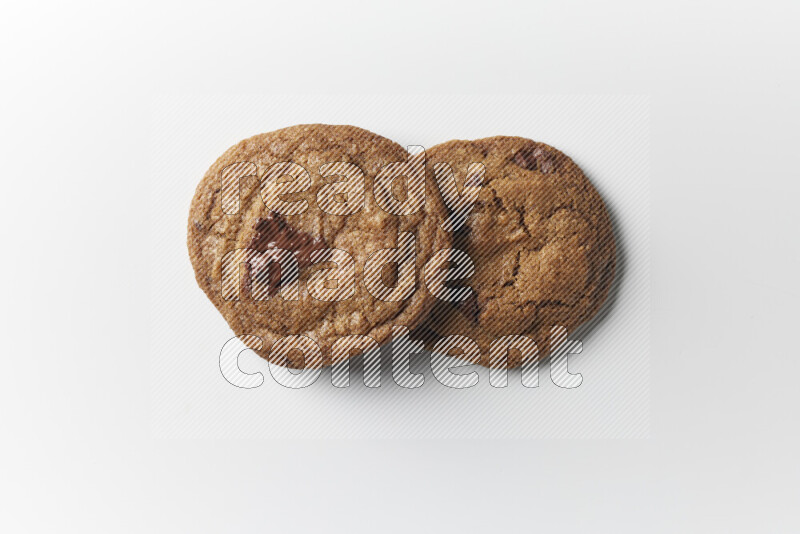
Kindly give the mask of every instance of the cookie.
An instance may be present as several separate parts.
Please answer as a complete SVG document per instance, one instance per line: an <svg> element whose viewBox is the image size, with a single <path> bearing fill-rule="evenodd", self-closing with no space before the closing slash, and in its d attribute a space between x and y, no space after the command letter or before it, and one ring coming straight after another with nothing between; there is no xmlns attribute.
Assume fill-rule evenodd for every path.
<svg viewBox="0 0 800 534"><path fill-rule="evenodd" d="M337 339L353 335L368 335L379 345L389 340L393 326L416 327L437 300L422 284L422 268L436 251L451 246L451 235L441 227L447 211L435 185L425 180L421 160L411 160L402 145L355 126L297 125L252 137L232 146L211 166L199 184L191 204L188 228L188 250L198 283L237 335L249 335L244 341L261 356L280 365L301 369L309 363L300 350L272 352L275 342L287 336L305 336L317 344L323 356L322 364L331 364L331 348ZM393 179L404 174L396 167L416 161L425 185L412 191L411 180ZM393 258L392 249L406 251L411 261L382 264L378 260Z"/></svg>
<svg viewBox="0 0 800 534"><path fill-rule="evenodd" d="M465 251L474 264L474 273L465 284L473 289L472 297L456 304L439 303L422 329L435 333L434 338L452 335L468 336L479 344L481 365L489 365L489 348L493 340L506 335L526 335L536 342L540 357L548 354L551 327L562 326L570 333L597 313L608 295L615 268L615 245L610 220L601 197L572 159L549 145L518 137L492 137L472 141L454 140L428 149L428 172L432 181L437 163L448 163L458 182L462 184L471 163L483 163L485 174L473 210L457 233L454 247ZM508 367L520 365L521 351L509 351Z"/></svg>

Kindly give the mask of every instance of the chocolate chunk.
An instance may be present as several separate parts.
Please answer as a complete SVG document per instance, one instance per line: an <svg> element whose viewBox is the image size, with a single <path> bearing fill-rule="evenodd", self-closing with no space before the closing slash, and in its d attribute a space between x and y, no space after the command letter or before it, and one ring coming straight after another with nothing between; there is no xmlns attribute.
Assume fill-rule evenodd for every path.
<svg viewBox="0 0 800 534"><path fill-rule="evenodd" d="M545 174L555 172L558 166L558 161L556 157L541 147L537 147L531 150L525 150L517 152L512 159L514 163L523 168L533 171L537 170Z"/></svg>
<svg viewBox="0 0 800 534"><path fill-rule="evenodd" d="M467 318L471 321L473 325L477 325L480 312L477 296L474 290L473 290L468 298L457 303L457 309Z"/></svg>
<svg viewBox="0 0 800 534"><path fill-rule="evenodd" d="M256 232L247 247L263 253L279 249L293 252L298 264L298 269L303 269L311 264L311 254L315 251L327 248L325 241L319 237L314 237L289 225L281 214L274 212L269 212L267 216L256 220L254 227ZM290 283L296 278L297 274L293 273L284 279L281 267L276 260L259 269L252 265L248 265L248 275L245 282L248 292L251 287L250 275L254 279L266 282L269 288L268 292L271 297L278 292L281 282ZM278 260L277 254L273 257Z"/></svg>

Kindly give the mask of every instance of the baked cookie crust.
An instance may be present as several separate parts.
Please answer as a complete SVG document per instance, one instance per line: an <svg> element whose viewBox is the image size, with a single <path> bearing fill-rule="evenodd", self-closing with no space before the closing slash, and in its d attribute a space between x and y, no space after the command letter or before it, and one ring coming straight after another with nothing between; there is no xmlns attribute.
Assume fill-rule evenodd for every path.
<svg viewBox="0 0 800 534"><path fill-rule="evenodd" d="M197 188L190 207L187 239L190 258L198 283L237 335L258 336L263 344L250 344L258 354L274 363L294 368L303 368L306 362L298 350L282 358L271 357L271 347L279 338L290 335L306 335L318 344L324 356L323 364L330 364L330 349L336 338L356 334L369 335L380 345L390 338L392 326L416 327L424 318L436 301L422 284L422 268L435 251L451 246L451 236L441 228L447 213L435 184L426 179L424 208L410 215L392 215L377 205L373 190L375 176L387 164L407 161L408 153L403 147L386 138L357 127L314 124L294 126L245 139L229 149L209 168ZM245 290L235 301L224 298L221 291L223 259L229 251L252 247L265 249L282 240L298 247L300 295L298 301L288 301L273 293L265 300L254 300ZM398 246L398 236L404 232L414 233L416 250L416 280L414 293L403 301L388 302L376 298L365 289L363 278L365 261L374 251ZM305 288L310 276L326 264L309 265L308 257L314 250L325 247L345 250L355 259L355 294L346 300L326 301L313 298ZM323 179L319 167L335 161L356 164L364 174L364 206L355 213L337 216L323 211L317 201L319 191L331 179ZM306 191L282 195L285 201L307 200L309 206L303 214L278 215L267 207L262 197L259 180L272 164L292 161L310 173L311 185ZM230 214L223 211L223 203L230 202L230 197L223 198L222 171L241 161L254 163L258 174L241 180L238 213ZM243 274L243 287L250 290L253 272Z"/></svg>
<svg viewBox="0 0 800 534"><path fill-rule="evenodd" d="M494 339L507 335L527 335L536 342L540 357L548 355L551 327L562 326L570 333L595 315L606 300L615 273L615 244L610 219L601 197L577 165L568 157L553 147L524 138L500 136L470 141L453 140L428 149L428 173L432 180L436 163L448 163L462 184L470 163L482 163L485 167L484 183L471 214L456 236L454 248L465 250L474 263L476 273L465 283L475 291L472 298L458 304L438 303L421 331L435 334L427 337L431 347L438 336L459 335L471 337L480 347L482 365L489 366L489 347ZM510 351L508 367L520 365L520 351Z"/></svg>

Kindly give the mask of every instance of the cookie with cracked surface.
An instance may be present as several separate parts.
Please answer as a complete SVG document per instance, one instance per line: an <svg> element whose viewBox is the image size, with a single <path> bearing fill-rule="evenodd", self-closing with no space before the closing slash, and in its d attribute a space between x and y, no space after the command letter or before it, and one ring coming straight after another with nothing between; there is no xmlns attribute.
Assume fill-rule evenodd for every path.
<svg viewBox="0 0 800 534"><path fill-rule="evenodd" d="M489 348L494 339L507 335L526 335L536 342L540 357L549 353L550 328L563 326L569 333L596 314L607 297L615 269L615 244L609 217L601 197L580 169L570 158L551 146L520 137L494 137L472 141L454 140L428 149L428 172L430 177L437 162L448 163L461 184L470 163L482 163L485 168L483 183L472 212L456 236L455 248L464 250L474 263L475 273L465 283L473 289L472 297L458 304L439 303L423 327L436 338L452 335L468 336L478 343L481 365L489 366ZM511 368L520 364L521 351L509 351L508 363Z"/></svg>
<svg viewBox="0 0 800 534"><path fill-rule="evenodd" d="M369 336L379 345L390 337L392 326L416 327L433 306L435 299L422 285L422 267L436 251L451 245L451 236L441 228L447 213L436 186L426 180L424 206L407 216L389 213L375 200L388 190L398 206L410 197L410 188L404 192L402 181L375 182L384 165L410 161L406 149L392 141L354 126L298 125L246 139L227 150L209 169L198 186L189 210L188 249L198 283L237 335L250 335L244 342L271 362L299 369L309 363L298 349L277 355L271 350L276 341L286 336L301 335L311 338L319 347L324 359L309 364L330 364L331 346L339 337L357 334ZM388 268L376 275L387 288L403 286L405 299L377 298L365 287L364 264L378 250L399 247L398 239L413 234L416 257L414 278ZM326 249L342 250L351 256L354 280L334 270L350 263L346 256L327 255Z"/></svg>

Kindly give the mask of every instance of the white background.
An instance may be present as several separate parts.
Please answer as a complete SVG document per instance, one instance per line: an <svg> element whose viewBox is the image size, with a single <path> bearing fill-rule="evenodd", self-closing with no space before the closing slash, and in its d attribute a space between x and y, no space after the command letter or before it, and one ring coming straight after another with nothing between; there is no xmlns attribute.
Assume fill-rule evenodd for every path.
<svg viewBox="0 0 800 534"><path fill-rule="evenodd" d="M795 342L800 261L797 233L798 3L785 2L558 2L517 5L502 2L441 4L430 2L377 5L339 2L268 3L43 3L6 5L0 25L2 158L5 193L2 214L4 371L0 391L3 413L0 527L9 532L216 532L230 530L375 531L543 529L576 532L797 532L796 508L799 478ZM150 252L148 212L149 97L161 93L429 93L648 94L651 100L652 316L650 439L633 440L356 441L160 439L152 431L149 322Z"/></svg>

